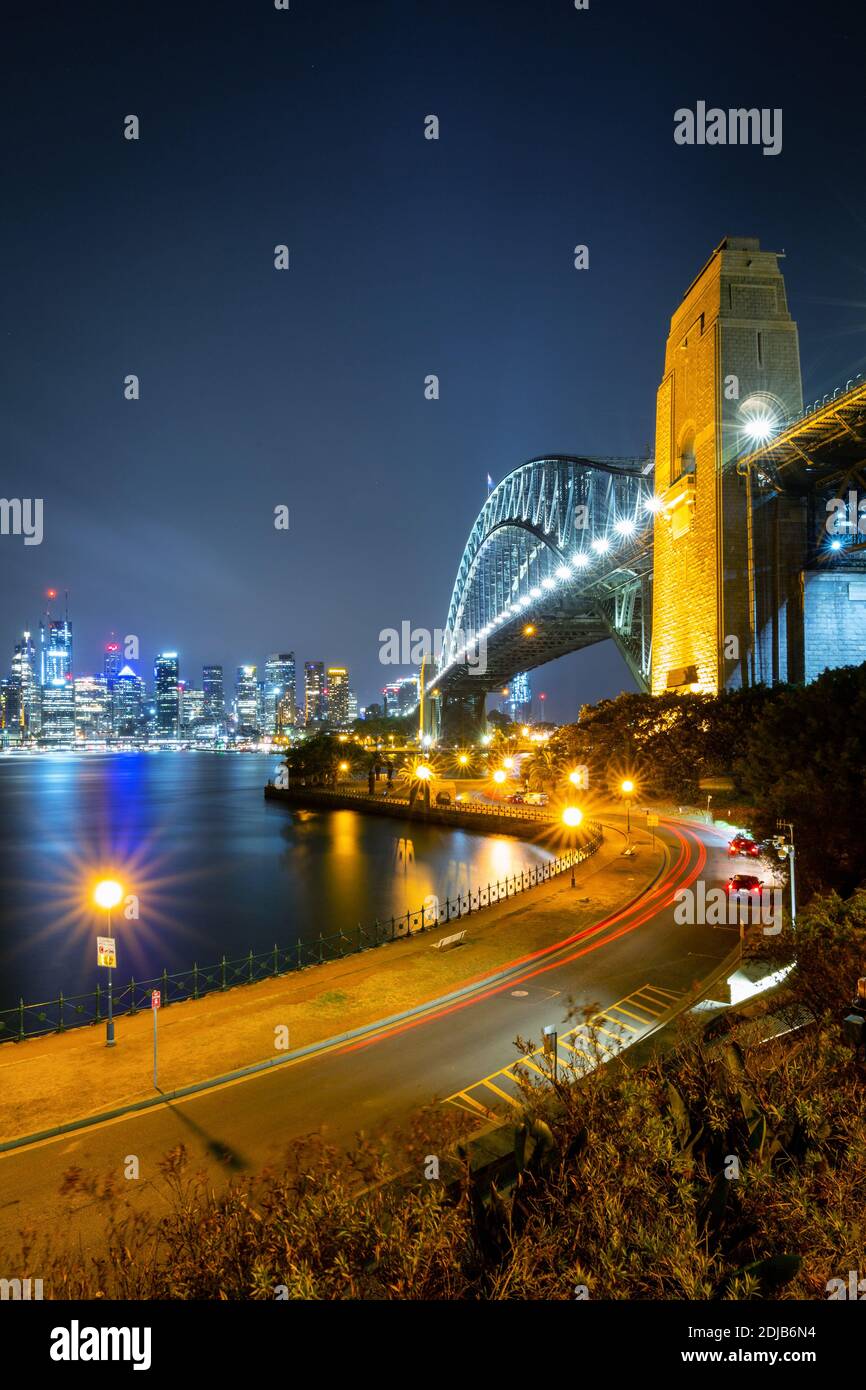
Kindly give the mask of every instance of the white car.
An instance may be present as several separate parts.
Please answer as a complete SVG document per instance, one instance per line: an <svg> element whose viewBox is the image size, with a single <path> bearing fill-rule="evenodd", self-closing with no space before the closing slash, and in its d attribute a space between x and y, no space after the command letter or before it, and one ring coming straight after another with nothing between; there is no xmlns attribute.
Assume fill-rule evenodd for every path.
<svg viewBox="0 0 866 1390"><path fill-rule="evenodd" d="M536 806L545 806L549 803L549 798L547 794L543 792L527 792L524 797L524 804Z"/></svg>

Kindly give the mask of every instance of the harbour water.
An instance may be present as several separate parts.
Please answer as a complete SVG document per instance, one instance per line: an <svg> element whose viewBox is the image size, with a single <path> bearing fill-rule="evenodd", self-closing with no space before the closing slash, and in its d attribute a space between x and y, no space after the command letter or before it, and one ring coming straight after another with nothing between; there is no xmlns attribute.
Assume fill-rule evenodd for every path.
<svg viewBox="0 0 866 1390"><path fill-rule="evenodd" d="M94 883L103 876L120 881L126 897L110 918L118 954L117 983L217 963L224 954L231 959L329 935L421 907L428 895L452 896L545 860L550 852L527 841L364 816L354 811L297 811L264 802L263 785L279 765L276 756L188 752L113 754L51 754L0 757L0 1010L16 1006L20 995L29 1003L92 990L97 981L96 936L108 934L108 915L91 901Z"/></svg>

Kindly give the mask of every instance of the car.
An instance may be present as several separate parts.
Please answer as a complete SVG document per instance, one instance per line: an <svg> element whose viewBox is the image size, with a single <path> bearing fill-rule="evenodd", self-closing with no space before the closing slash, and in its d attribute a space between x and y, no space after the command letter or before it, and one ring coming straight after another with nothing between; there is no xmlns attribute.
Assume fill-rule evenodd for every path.
<svg viewBox="0 0 866 1390"><path fill-rule="evenodd" d="M526 798L524 792L515 792L508 795L505 799L509 804L524 804Z"/></svg>
<svg viewBox="0 0 866 1390"><path fill-rule="evenodd" d="M435 801L436 806L445 807L450 806L453 801L449 792L441 791L436 794Z"/></svg>
<svg viewBox="0 0 866 1390"><path fill-rule="evenodd" d="M758 843L749 837L742 835L737 835L730 842L728 848L728 853L730 857L741 855L756 857L760 854L760 847Z"/></svg>
<svg viewBox="0 0 866 1390"><path fill-rule="evenodd" d="M536 806L544 806L548 804L549 798L547 794L543 792L528 792L523 798L525 804Z"/></svg>
<svg viewBox="0 0 866 1390"><path fill-rule="evenodd" d="M760 893L763 886L761 879L752 874L737 873L733 875L727 884L727 890L729 894L750 893Z"/></svg>

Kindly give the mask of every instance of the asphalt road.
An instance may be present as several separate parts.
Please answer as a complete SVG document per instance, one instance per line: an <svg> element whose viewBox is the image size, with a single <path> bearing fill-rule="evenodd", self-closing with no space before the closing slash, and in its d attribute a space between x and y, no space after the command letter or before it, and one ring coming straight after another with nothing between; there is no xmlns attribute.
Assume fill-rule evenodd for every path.
<svg viewBox="0 0 866 1390"><path fill-rule="evenodd" d="M480 983L469 998L383 1030L359 1043L337 1045L312 1056L144 1113L120 1118L0 1156L0 1250L15 1250L17 1233L25 1224L42 1234L63 1229L87 1246L98 1241L103 1217L100 1203L76 1200L74 1213L59 1193L64 1173L73 1166L98 1175L113 1172L133 1200L160 1205L157 1162L180 1142L216 1176L277 1161L294 1139L317 1130L340 1145L350 1143L359 1130L374 1135L435 1099L485 1119L488 1114L508 1110L514 1090L508 1069L516 1058L515 1036L540 1041L545 1024L558 1027L560 1058L579 1060L586 1050L570 1006L601 1011L597 1038L610 1050L649 1029L665 1008L708 974L736 943L735 929L676 925L673 915L673 893L702 876L708 887L723 883L730 871L723 839L709 827L670 824L660 831L670 849L670 866L649 893L596 926L532 956L492 983ZM140 1161L140 1181L123 1182L125 1158L133 1153Z"/></svg>

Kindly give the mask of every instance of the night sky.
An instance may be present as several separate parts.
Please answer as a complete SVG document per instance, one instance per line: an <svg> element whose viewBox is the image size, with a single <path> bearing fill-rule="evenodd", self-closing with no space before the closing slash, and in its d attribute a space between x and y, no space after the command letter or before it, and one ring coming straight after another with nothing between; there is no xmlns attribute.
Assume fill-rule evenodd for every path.
<svg viewBox="0 0 866 1390"><path fill-rule="evenodd" d="M862 6L825 3L800 22L784 3L659 4L596 0L582 13L568 0L292 1L287 13L269 1L46 4L26 0L3 6L1 495L44 498L45 542L0 537L0 672L22 627L36 627L46 585L69 590L77 673L98 669L109 632L138 635L147 679L155 650L178 649L182 676L200 685L202 662L257 663L276 650L348 666L362 704L397 673L377 660L381 627L443 626L461 550L487 488L528 457L554 451L635 456L650 444L668 321L682 294L723 235L759 235L763 248L783 250L790 309L799 324L805 396L813 398L866 368L866 196L861 179L864 105ZM696 104L783 108L783 153L675 145L673 112ZM573 717L579 703L631 686L623 663L609 643L538 675L553 718ZM573 269L575 244L590 246L590 270ZM123 400L128 373L140 376L141 400ZM276 244L289 244L291 269L274 270ZM290 507L290 531L274 530L273 509ZM127 114L141 118L140 140L123 139ZM424 378L439 375L441 399L425 401ZM441 120L439 141L423 138L427 114Z"/></svg>

